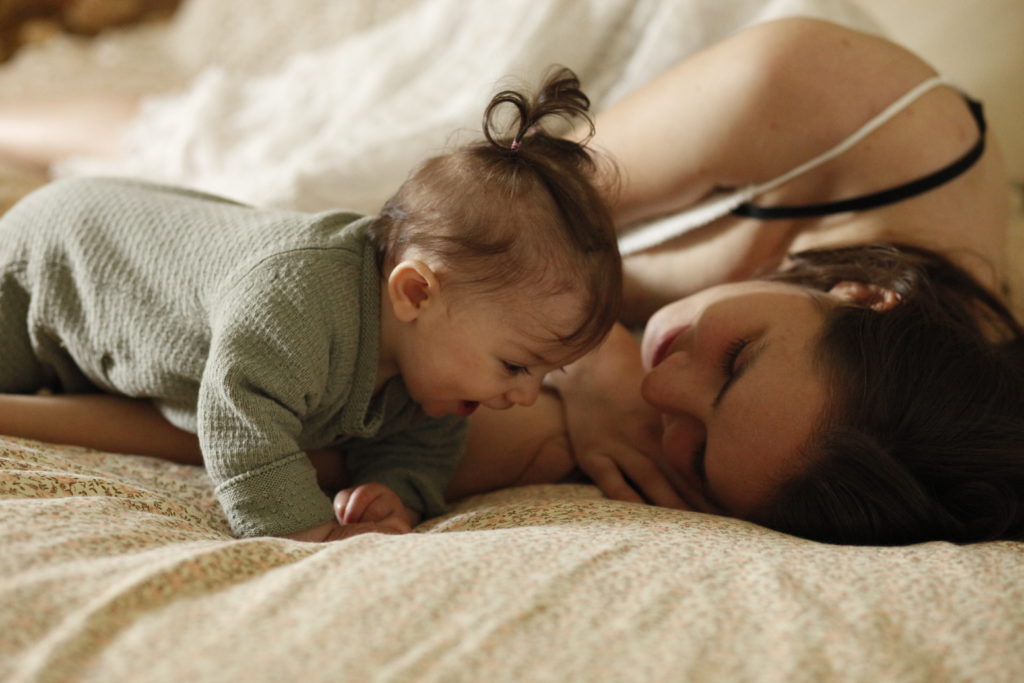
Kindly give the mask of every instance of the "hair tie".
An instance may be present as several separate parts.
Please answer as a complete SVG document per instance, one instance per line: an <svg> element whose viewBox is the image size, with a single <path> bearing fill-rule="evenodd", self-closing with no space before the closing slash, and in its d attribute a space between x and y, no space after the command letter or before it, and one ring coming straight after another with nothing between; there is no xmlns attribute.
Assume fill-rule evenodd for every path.
<svg viewBox="0 0 1024 683"><path fill-rule="evenodd" d="M541 130L538 124L533 124L523 131L515 138L514 138L509 147L511 152L517 152L521 146L525 137L529 135L536 135Z"/></svg>

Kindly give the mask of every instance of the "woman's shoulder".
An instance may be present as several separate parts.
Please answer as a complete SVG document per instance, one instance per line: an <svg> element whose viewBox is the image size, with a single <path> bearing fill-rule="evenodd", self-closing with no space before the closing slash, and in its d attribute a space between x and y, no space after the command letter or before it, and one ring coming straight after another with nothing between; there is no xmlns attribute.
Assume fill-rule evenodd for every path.
<svg viewBox="0 0 1024 683"><path fill-rule="evenodd" d="M808 18L787 18L755 25L739 33L707 52L703 72L715 84L716 96L728 125L730 149L724 151L719 183L740 185L759 182L784 172L836 144L913 87L935 75L934 69L913 53L881 37L820 20Z"/></svg>
<svg viewBox="0 0 1024 683"><path fill-rule="evenodd" d="M979 158L922 194L878 208L806 223L792 249L817 248L875 240L899 242L940 249L994 290L1004 271L1003 255L1007 225L1007 182L996 140L986 138L982 113L969 106L964 94L948 86L926 90L856 144L816 171L760 198L759 204L797 204L844 199L895 189L953 167L976 148ZM737 50L747 50L747 59L757 59L763 110L751 116L776 116L802 126L806 134L784 136L793 150L810 143L811 147L780 165L780 173L847 139L855 131L916 88L938 75L932 67L918 56L889 40L822 21L804 18L775 21L751 30ZM780 159L788 152L778 150Z"/></svg>
<svg viewBox="0 0 1024 683"><path fill-rule="evenodd" d="M752 72L762 81L769 75L784 81L805 82L808 75L855 73L885 74L886 78L875 81L891 80L906 71L913 80L932 69L927 62L909 50L881 35L810 17L789 17L752 25L719 44L719 48L733 57L743 55L757 58L749 62ZM839 88L846 84L835 83Z"/></svg>

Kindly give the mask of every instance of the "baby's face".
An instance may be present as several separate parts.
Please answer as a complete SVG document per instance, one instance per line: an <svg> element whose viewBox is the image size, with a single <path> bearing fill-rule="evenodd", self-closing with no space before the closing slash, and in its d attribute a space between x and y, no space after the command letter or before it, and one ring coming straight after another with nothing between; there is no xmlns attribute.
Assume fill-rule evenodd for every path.
<svg viewBox="0 0 1024 683"><path fill-rule="evenodd" d="M557 340L574 330L580 319L581 297L577 294L530 297L510 301L510 297L462 295L432 307L417 319L415 327L403 339L398 359L399 369L410 395L432 418L447 414L470 415L480 403L492 409L504 409L516 405L530 406L537 398L545 374L575 360L582 354L578 348L569 347Z"/></svg>

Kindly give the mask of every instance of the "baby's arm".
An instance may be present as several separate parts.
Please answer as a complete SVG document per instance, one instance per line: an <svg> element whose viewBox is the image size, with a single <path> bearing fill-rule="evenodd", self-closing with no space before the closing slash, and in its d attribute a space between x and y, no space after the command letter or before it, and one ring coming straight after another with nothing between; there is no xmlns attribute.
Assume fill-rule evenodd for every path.
<svg viewBox="0 0 1024 683"><path fill-rule="evenodd" d="M215 491L236 536L283 536L314 529L335 519L331 500L318 486L316 471L299 444L310 421L315 419L330 388L327 383L339 352L329 314L315 287L303 287L303 277L317 277L319 262L290 253L283 258L266 259L215 299L218 305L211 313L213 329L209 355L200 384L198 402L198 432L207 469L216 485Z"/></svg>

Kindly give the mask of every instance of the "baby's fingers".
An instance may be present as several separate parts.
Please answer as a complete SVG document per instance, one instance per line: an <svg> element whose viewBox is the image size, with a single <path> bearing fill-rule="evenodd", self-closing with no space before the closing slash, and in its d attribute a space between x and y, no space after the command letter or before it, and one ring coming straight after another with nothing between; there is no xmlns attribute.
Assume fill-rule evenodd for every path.
<svg viewBox="0 0 1024 683"><path fill-rule="evenodd" d="M354 488L350 488L339 491L333 499L333 506L337 522L344 525L347 512L348 504L351 499Z"/></svg>
<svg viewBox="0 0 1024 683"><path fill-rule="evenodd" d="M371 483L352 488L342 490L335 496L334 505L337 520L342 524L352 524L367 521L378 521L367 515L369 509L377 497L381 496L384 491L390 493L389 489L381 484Z"/></svg>
<svg viewBox="0 0 1024 683"><path fill-rule="evenodd" d="M398 533L406 533L412 530L411 524L407 517L404 505L400 498L384 484L376 483L369 483L357 487L340 491L333 500L336 517L341 524L375 523L393 530Z"/></svg>
<svg viewBox="0 0 1024 683"><path fill-rule="evenodd" d="M404 505L397 495L389 490L386 495L382 495L372 500L363 515L363 520L378 524L389 528L401 533L408 533L413 529L406 517Z"/></svg>

